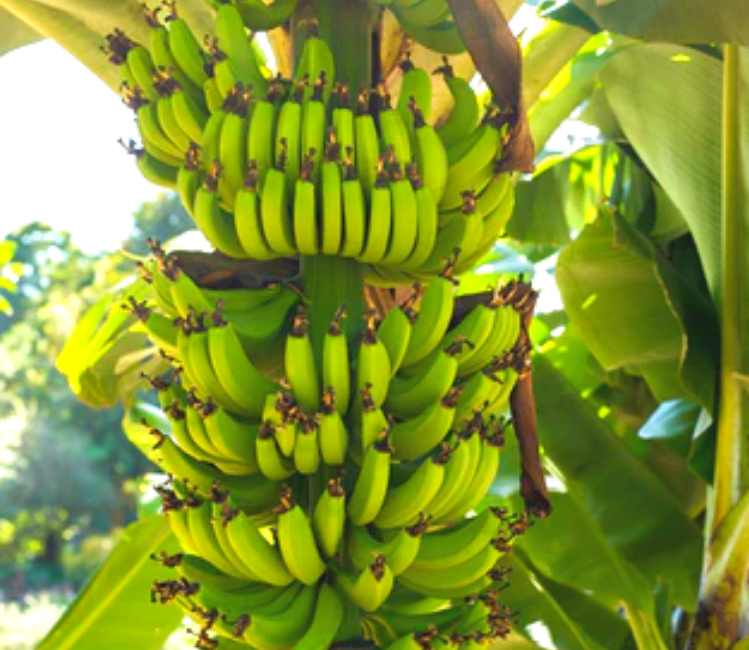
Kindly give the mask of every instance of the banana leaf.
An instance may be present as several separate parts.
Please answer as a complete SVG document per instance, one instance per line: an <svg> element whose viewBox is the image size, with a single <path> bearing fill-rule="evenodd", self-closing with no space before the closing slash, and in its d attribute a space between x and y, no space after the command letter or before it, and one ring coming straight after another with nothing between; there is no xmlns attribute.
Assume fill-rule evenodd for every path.
<svg viewBox="0 0 749 650"><path fill-rule="evenodd" d="M114 90L118 90L121 80L118 70L109 63L101 51L105 35L117 27L123 30L135 41L147 43L149 29L143 17L142 3L137 0L0 0L0 54L10 51L16 47L43 38L51 38L64 47ZM181 0L178 4L180 14L199 35L207 32L212 11L206 0ZM150 5L159 4L152 1Z"/></svg>
<svg viewBox="0 0 749 650"><path fill-rule="evenodd" d="M720 61L698 51L673 45L654 44L631 47L616 54L601 73L600 78L609 104L627 138L688 225L695 240L709 285L714 292L718 284L721 253L721 226L720 222L721 196L721 120L722 74ZM744 70L744 87L749 83L749 71ZM745 119L749 111L745 105Z"/></svg>
<svg viewBox="0 0 749 650"><path fill-rule="evenodd" d="M597 650L604 649L619 650L628 634L628 627L625 622L612 608L608 608L595 599L579 590L556 582L537 570L528 556L522 551L516 551L506 565L513 567L509 578L510 586L502 595L502 603L518 612L518 630L532 637L538 635L537 628L542 626L555 647L573 650Z"/></svg>
<svg viewBox="0 0 749 650"><path fill-rule="evenodd" d="M571 319L604 369L628 368L642 374L659 400L687 397L697 400L708 410L712 409L717 337L717 323L708 299L693 288L655 248L652 244L616 211L602 208L596 222L586 226L578 238L561 253L557 267L557 280L565 307Z"/></svg>
<svg viewBox="0 0 749 650"><path fill-rule="evenodd" d="M545 461L562 483L568 498L575 509L569 511L579 517L580 525L565 525L557 511L565 506L552 499L556 513L549 521L538 524L538 529L548 527L555 530L542 540L537 529L522 542L538 546L529 554L538 566L550 561L548 574L566 585L565 573L577 588L584 586L580 576L568 573L576 563L586 563L590 550L580 551L588 539L617 560L616 566L629 562L653 587L659 577L670 583L676 601L686 607L692 606L696 595L701 559L701 532L648 467L632 454L561 371L544 355L535 355L534 360L534 380L538 410L539 430ZM649 592L643 590L642 581L631 577L632 571L624 574L631 585L627 593L638 598L640 604L649 600ZM590 536L579 533L586 528L590 529ZM605 585L598 584L598 590L605 590ZM590 580L601 579L591 573Z"/></svg>
<svg viewBox="0 0 749 650"><path fill-rule="evenodd" d="M749 46L749 13L743 3L728 0L573 0L597 25L604 29L646 40L688 43L732 43Z"/></svg>
<svg viewBox="0 0 749 650"><path fill-rule="evenodd" d="M156 515L131 525L125 529L120 541L101 567L37 648L37 650L99 650L103 647L113 650L157 650L162 647L166 639L178 626L182 618L181 609L175 606L164 606L150 602L149 591L154 581L174 579L174 574L151 559L150 555L169 548L173 541L172 534L164 517Z"/></svg>

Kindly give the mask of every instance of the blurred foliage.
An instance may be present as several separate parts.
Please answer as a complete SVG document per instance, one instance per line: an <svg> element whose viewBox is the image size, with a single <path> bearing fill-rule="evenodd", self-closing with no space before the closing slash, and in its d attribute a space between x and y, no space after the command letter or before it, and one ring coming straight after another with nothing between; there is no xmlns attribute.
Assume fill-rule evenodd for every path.
<svg viewBox="0 0 749 650"><path fill-rule="evenodd" d="M138 503L134 483L151 465L120 433L121 406L95 412L72 395L65 378L55 370L55 360L81 314L107 291L133 275L133 261L118 253L89 256L76 247L67 233L56 232L44 224L32 223L9 235L6 243L0 245L0 281L4 276L1 269L12 258L13 293L6 292L6 283L0 284L0 297L6 297L13 311L0 314L0 421L3 427L0 444L0 592L12 596L60 582L80 586L106 556L110 531L134 520ZM146 252L145 232L168 240L191 226L176 197L165 197L142 206L135 215L132 233L123 247L139 254Z"/></svg>

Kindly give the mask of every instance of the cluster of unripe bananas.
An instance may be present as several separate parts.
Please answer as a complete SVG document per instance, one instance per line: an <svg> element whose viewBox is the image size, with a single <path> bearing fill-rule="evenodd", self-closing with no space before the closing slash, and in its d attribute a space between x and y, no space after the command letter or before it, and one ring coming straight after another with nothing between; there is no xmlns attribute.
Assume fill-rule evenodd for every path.
<svg viewBox="0 0 749 650"><path fill-rule="evenodd" d="M507 117L494 105L483 109L469 83L455 76L447 60L439 70L454 100L452 111L436 126L430 123L432 76L405 59L400 96L393 103L384 85L354 92L337 79L334 56L311 22L293 80L271 76L245 27L271 23L296 3L280 0L271 5L244 0L216 4L214 34L198 40L170 3L163 23L159 10L146 12L152 40L144 47L117 30L107 37L107 55L122 70L124 99L135 111L144 148L129 144L145 177L176 190L201 231L220 252L239 260L267 261L283 257L349 258L359 264L369 285L412 285L411 293L390 311L365 310L362 322L352 323L344 304L325 313L294 281L276 282L258 288L210 289L195 283L177 258L153 244L153 257L140 266L151 293L130 298L127 305L172 370L148 379L160 402L142 419L155 440L154 459L171 478L158 492L180 549L165 549L158 559L177 572L176 578L153 584L152 600L178 603L197 624L195 647L213 649L226 637L260 650L324 649L357 637L391 648L477 648L508 634L513 613L499 604L498 593L506 584L506 567L500 561L529 523L525 517L479 507L496 475L506 430L509 395L528 364L527 314L536 296L529 285L515 281L469 298L470 310L456 311L456 276L472 267L496 243L512 211L514 189L501 168ZM444 0L395 0L387 5L405 23L437 32L455 28ZM325 318L316 343L309 329Z"/></svg>
<svg viewBox="0 0 749 650"><path fill-rule="evenodd" d="M317 37L312 23L294 80L265 75L255 47L247 38L239 9L228 3L217 8L215 36L206 39L210 55L175 14L163 25L153 12L148 14L152 37L149 49L133 42L120 31L109 35L108 54L123 73L123 97L136 113L144 149L131 148L145 176L156 182L176 189L199 228L217 249L234 258L270 259L292 255L325 255L352 258L368 265L368 279L375 284L391 285L435 276L444 266L446 258L456 252L455 273L467 271L484 255L502 233L512 211L514 195L507 175L499 173L505 130L505 115L492 105L482 114L478 98L467 81L455 76L447 62L439 69L455 101L452 111L437 129L428 123L432 86L429 73L404 61L403 84L395 106L384 88L363 89L352 98L346 85L335 82L335 62L327 42Z"/></svg>
<svg viewBox="0 0 749 650"><path fill-rule="evenodd" d="M198 648L218 641L210 633L242 640L257 649L328 648L342 634L346 610L353 607L355 631L381 646L424 648L475 647L509 632L509 613L496 600L507 573L498 563L527 522L495 509L465 519L484 497L495 478L508 421L502 416L527 354L517 346L525 302L530 295L527 285L512 282L485 297L460 319L453 318L455 280L446 272L379 320L369 312L359 341L346 340L343 308L333 315L318 364L308 334L305 302L294 287L279 284L259 289L203 290L182 271L176 259L155 246L156 257L142 266L143 276L152 286L151 305L131 299L128 307L142 322L145 331L175 370L150 380L161 404L143 420L156 439L158 463L174 480L160 489L166 513L182 552L161 558L179 572L179 578L154 585L154 599L179 603L199 624Z"/></svg>

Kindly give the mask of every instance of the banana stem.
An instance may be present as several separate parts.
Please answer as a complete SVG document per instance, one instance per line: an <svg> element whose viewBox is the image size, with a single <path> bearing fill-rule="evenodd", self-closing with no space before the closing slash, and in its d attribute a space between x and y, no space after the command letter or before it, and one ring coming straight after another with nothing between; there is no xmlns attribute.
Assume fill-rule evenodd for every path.
<svg viewBox="0 0 749 650"><path fill-rule="evenodd" d="M721 289L718 295L718 305L721 322L721 367L719 392L718 429L715 472L714 505L711 524L713 533L747 488L749 473L746 455L746 443L742 430L742 404L747 405L736 377L746 374L749 369L744 344L742 302L748 298L742 294L744 274L742 257L745 253L742 237L746 236L740 205L741 172L740 149L740 71L739 52L736 46L726 45L725 50L724 67L723 150L722 268L721 273Z"/></svg>
<svg viewBox="0 0 749 650"><path fill-rule="evenodd" d="M301 275L304 292L310 304L310 336L318 367L322 369L322 353L324 338L336 312L341 305L345 303L347 316L342 323L348 342L356 341L364 325L364 308L365 300L363 274L361 266L358 262L344 258L320 256L301 256Z"/></svg>
<svg viewBox="0 0 749 650"><path fill-rule="evenodd" d="M715 650L731 646L744 637L749 619L747 615L747 540L749 536L749 470L745 424L749 415L749 396L741 384L741 378L749 375L749 356L746 331L749 324L749 284L746 279L745 243L749 230L741 205L742 171L741 148L741 60L738 46L726 45L724 49L723 84L722 183L722 259L720 283L716 296L721 328L721 366L719 378L719 401L717 411L717 438L714 483L709 502L704 564L698 613L687 646L689 650Z"/></svg>

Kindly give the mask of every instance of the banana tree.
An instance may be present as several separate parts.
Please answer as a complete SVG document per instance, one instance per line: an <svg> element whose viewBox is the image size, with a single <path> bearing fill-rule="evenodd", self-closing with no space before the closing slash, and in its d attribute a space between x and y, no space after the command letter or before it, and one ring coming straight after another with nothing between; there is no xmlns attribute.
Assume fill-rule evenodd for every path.
<svg viewBox="0 0 749 650"><path fill-rule="evenodd" d="M746 635L745 434L740 426L744 412L746 289L743 283L746 173L740 162L747 139L741 100L746 91L744 16L727 2L661 3L656 10L636 0L596 3L581 0L555 8L545 29L524 46L525 84L520 86L519 59L497 5L507 19L522 5L518 2L420 2L393 2L384 8L363 2L276 2L269 8L245 1L246 14L280 23L268 32L279 71L288 77L299 64L309 17L315 17L342 75L353 88L381 79L395 97L404 78L397 65L408 36L415 40L410 57L420 67L439 67L441 50L450 53L452 69L467 79L478 69L498 100L511 110L503 171L529 171L529 130L542 157L534 177L517 185L518 209L507 230L527 259L520 267L505 246L484 260L499 274L522 268L564 247L555 269L566 312L542 314L530 330L537 343L533 372L544 465L552 480L553 517L539 522L515 545L512 585L503 601L520 614L506 647L622 648L737 647ZM112 87L118 88L122 78L99 54L103 35L119 25L133 41L148 42L149 29L138 6L127 2L46 3L5 0L10 48L43 35L60 41ZM145 602L120 600L141 622L139 640L127 639L105 610L94 606L96 586L114 571L110 563L42 645L47 648L95 646L100 634L121 635L123 647L158 647L177 621L155 618ZM85 391L92 377L125 354L113 344L138 327L133 316L100 326L108 305L102 304L59 365ZM528 450L508 439L502 469L483 507L526 508L529 495L543 496L542 480ZM365 311L355 266L326 267L302 261L303 288L313 301L334 311L345 300L352 315ZM582 119L597 126L604 142L561 157L542 149L552 132L583 104ZM125 428L132 441L158 460L141 418L158 428L160 412L131 412ZM179 12L198 35L212 32L212 8L204 2L182 2ZM190 258L195 279L243 272L224 259ZM133 530L132 559L163 549L167 527L162 522L158 535ZM450 121L452 94L434 78L431 122L439 126ZM137 375L141 359L151 359L148 373L156 373L165 361L143 347L142 330L124 367ZM148 577L132 572L121 588L169 581L161 567L147 563ZM294 278L300 270L292 264L275 262L272 269L249 269L249 277ZM319 359L329 319L315 322L313 311L309 330ZM403 293L371 290L365 295L385 312ZM107 390L88 391L88 399L102 404L124 395L111 381ZM691 45L654 45L636 39L727 44L723 51ZM513 414L533 423L533 407L527 396ZM434 22L425 31L413 16L431 9ZM366 636L376 642L390 637L373 623ZM478 275L462 285L484 289L489 278ZM701 534L695 520L705 526L700 579ZM196 641L206 647L213 640L202 634ZM383 277L368 276L369 283L383 284ZM80 344L98 330L85 349Z"/></svg>

